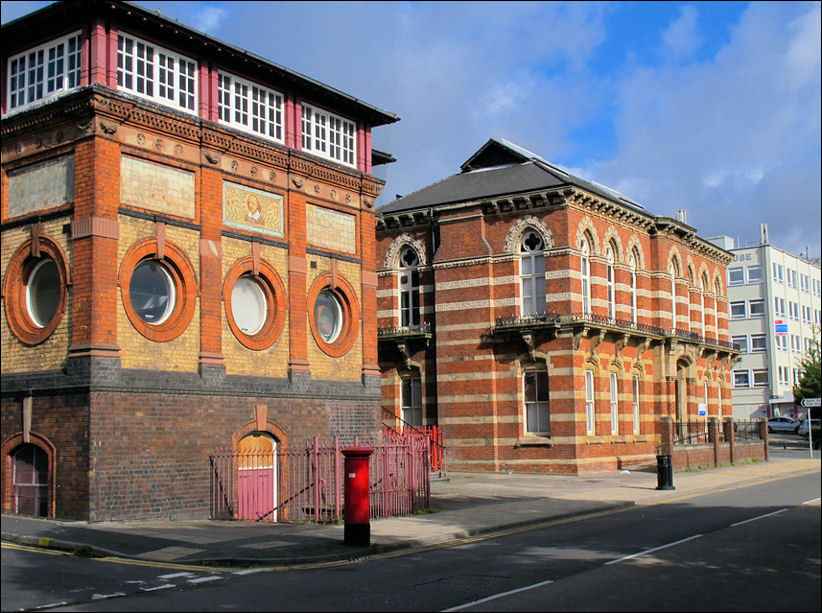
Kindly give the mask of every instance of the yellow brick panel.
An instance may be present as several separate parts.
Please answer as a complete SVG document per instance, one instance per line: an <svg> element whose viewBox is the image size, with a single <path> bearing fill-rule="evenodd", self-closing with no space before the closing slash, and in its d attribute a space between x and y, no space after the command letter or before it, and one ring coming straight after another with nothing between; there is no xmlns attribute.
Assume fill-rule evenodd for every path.
<svg viewBox="0 0 822 613"><path fill-rule="evenodd" d="M32 347L22 344L11 332L6 320L5 310L6 306L5 301L0 310L0 323L2 330L0 337L0 351L2 351L2 373L16 373L60 369L64 365L71 337L71 324L70 319L72 304L72 293L69 287L65 308L65 313L58 327L44 342ZM20 227L5 231L0 242L0 262L2 266L2 278L4 282L8 265L14 252L31 237L30 225ZM71 270L72 252L69 235L63 233L63 226L71 219L67 217L43 222L42 235L47 236L59 245L66 255L69 271Z"/></svg>

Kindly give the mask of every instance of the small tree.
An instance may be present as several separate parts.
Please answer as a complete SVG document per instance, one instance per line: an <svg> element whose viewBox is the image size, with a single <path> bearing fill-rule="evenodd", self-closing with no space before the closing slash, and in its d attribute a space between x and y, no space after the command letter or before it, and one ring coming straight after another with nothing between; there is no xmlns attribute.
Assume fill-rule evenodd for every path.
<svg viewBox="0 0 822 613"><path fill-rule="evenodd" d="M819 398L822 393L822 370L820 364L820 330L818 326L814 326L812 330L812 338L810 342L809 351L800 361L800 366L802 373L798 384L794 385L793 389L794 401L798 404L805 398ZM809 416L818 417L820 409L808 409Z"/></svg>

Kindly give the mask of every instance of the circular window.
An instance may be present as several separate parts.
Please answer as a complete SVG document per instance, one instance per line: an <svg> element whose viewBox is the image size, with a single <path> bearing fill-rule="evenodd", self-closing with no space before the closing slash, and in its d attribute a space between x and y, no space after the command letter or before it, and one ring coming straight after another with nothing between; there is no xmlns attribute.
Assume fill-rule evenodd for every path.
<svg viewBox="0 0 822 613"><path fill-rule="evenodd" d="M120 265L120 288L124 310L129 320L139 333L150 340L161 342L169 341L181 335L192 320L195 308L197 291L193 269L184 253L171 243L165 242L163 257L158 259L156 239L143 239L135 244L124 256Z"/></svg>
<svg viewBox="0 0 822 613"><path fill-rule="evenodd" d="M261 284L252 277L244 276L236 281L231 293L231 307L235 322L240 330L245 334L252 336L261 330L266 321L267 313L267 305L266 296Z"/></svg>
<svg viewBox="0 0 822 613"><path fill-rule="evenodd" d="M279 336L284 326L286 298L285 288L276 271L271 265L262 260L255 265L253 258L245 257L234 264L226 275L223 287L227 323L229 328L239 342L248 349L259 351L270 347Z"/></svg>
<svg viewBox="0 0 822 613"><path fill-rule="evenodd" d="M341 276L334 277L329 273L323 273L316 278L308 292L309 318L309 326L315 341L322 351L332 357L341 357L352 348L358 336L360 312L356 296L352 286Z"/></svg>
<svg viewBox="0 0 822 613"><path fill-rule="evenodd" d="M138 265L132 275L129 285L129 290L132 307L136 315L145 322L152 325L157 325L166 321L173 311L175 304L175 289L173 280L167 268L161 263L156 260L145 260Z"/></svg>
<svg viewBox="0 0 822 613"><path fill-rule="evenodd" d="M329 290L323 290L318 296L315 302L314 311L314 319L317 330L325 343L332 343L338 339L342 329L343 318L342 309L339 299Z"/></svg>
<svg viewBox="0 0 822 613"><path fill-rule="evenodd" d="M34 248L31 240L26 241L14 253L8 263L3 283L4 304L7 322L13 334L25 345L36 345L47 339L59 325L66 308L67 288L70 283L66 258L60 246L48 237L40 236L37 244Z"/></svg>
<svg viewBox="0 0 822 613"><path fill-rule="evenodd" d="M61 293L61 281L58 267L53 259L43 259L34 266L26 286L26 302L28 313L36 327L43 328L49 324L56 314L60 305Z"/></svg>

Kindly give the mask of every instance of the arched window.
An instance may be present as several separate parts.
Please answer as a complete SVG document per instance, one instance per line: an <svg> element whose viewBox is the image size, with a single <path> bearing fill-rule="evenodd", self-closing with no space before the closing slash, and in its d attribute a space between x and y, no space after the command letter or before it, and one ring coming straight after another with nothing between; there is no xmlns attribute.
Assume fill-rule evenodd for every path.
<svg viewBox="0 0 822 613"><path fill-rule="evenodd" d="M706 314L707 309L705 295L709 291L710 287L707 276L703 273L701 280L701 287L700 289L702 313L701 317L702 323L702 329L703 335L707 336L707 324L709 320Z"/></svg>
<svg viewBox="0 0 822 613"><path fill-rule="evenodd" d="M400 254L398 283L400 315L400 325L404 327L420 325L419 275L418 269L419 259L415 249L406 246Z"/></svg>
<svg viewBox="0 0 822 613"><path fill-rule="evenodd" d="M630 290L631 314L631 323L637 323L637 266L638 258L635 250L632 250L629 259Z"/></svg>
<svg viewBox="0 0 822 613"><path fill-rule="evenodd" d="M580 245L581 255L580 265L581 275L582 307L584 315L591 314L591 290L590 267L590 245L587 238L583 238Z"/></svg>
<svg viewBox="0 0 822 613"><path fill-rule="evenodd" d="M671 329L676 328L677 311L676 298L676 280L677 268L675 262L671 261L669 265L668 270L670 277L670 291L671 301L670 305L671 321Z"/></svg>
<svg viewBox="0 0 822 613"><path fill-rule="evenodd" d="M606 282L608 309L608 318L615 319L615 290L614 267L614 251L611 245L609 244L606 251L606 259L607 263L606 276Z"/></svg>
<svg viewBox="0 0 822 613"><path fill-rule="evenodd" d="M527 231L522 238L520 245L521 312L522 316L544 315L546 310L546 290L545 273L544 242L540 234L534 231Z"/></svg>

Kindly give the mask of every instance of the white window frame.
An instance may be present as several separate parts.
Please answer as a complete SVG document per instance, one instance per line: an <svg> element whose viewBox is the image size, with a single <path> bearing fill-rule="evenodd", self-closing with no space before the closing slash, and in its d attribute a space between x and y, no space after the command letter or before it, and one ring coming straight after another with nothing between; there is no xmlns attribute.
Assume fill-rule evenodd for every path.
<svg viewBox="0 0 822 613"><path fill-rule="evenodd" d="M398 292L399 322L401 327L419 326L421 319L421 313L419 291L419 275L418 268L419 260L415 251L410 246L406 246L401 252L399 260L398 283ZM405 259L409 253L414 259Z"/></svg>
<svg viewBox="0 0 822 613"><path fill-rule="evenodd" d="M632 379L633 419L633 430L634 434L638 434L640 431L640 375L634 374Z"/></svg>
<svg viewBox="0 0 822 613"><path fill-rule="evenodd" d="M586 431L588 435L593 435L595 432L596 417L595 412L595 407L594 384L593 371L589 370L585 370L585 391L586 423Z"/></svg>
<svg viewBox="0 0 822 613"><path fill-rule="evenodd" d="M32 107L38 103L63 94L80 86L82 50L82 38L80 30L9 57L7 64L7 112L12 113Z"/></svg>
<svg viewBox="0 0 822 613"><path fill-rule="evenodd" d="M404 377L401 379L400 392L400 401L401 415L403 422L411 426L420 427L423 425L422 398L422 384L420 377ZM408 398L408 392L409 388L411 399Z"/></svg>
<svg viewBox="0 0 822 613"><path fill-rule="evenodd" d="M672 261L667 269L670 275L670 281L671 307L670 311L672 320L671 329L675 329L677 324L676 322L677 318L676 289L676 266Z"/></svg>
<svg viewBox="0 0 822 613"><path fill-rule="evenodd" d="M278 91L267 88L229 73L220 71L218 75L218 119L219 123L280 143L284 142L284 95Z"/></svg>
<svg viewBox="0 0 822 613"><path fill-rule="evenodd" d="M763 269L761 265L753 265L747 267L747 284L755 284L760 283L764 280L763 273Z"/></svg>
<svg viewBox="0 0 822 613"><path fill-rule="evenodd" d="M611 319L615 319L615 275L614 267L615 257L613 248L609 245L606 252L606 283L608 310L608 317Z"/></svg>
<svg viewBox="0 0 822 613"><path fill-rule="evenodd" d="M617 373L611 372L609 377L610 383L610 407L611 429L611 434L616 436L619 432L619 417L618 394L618 382Z"/></svg>
<svg viewBox="0 0 822 613"><path fill-rule="evenodd" d="M536 436L550 437L550 383L547 370L529 370L524 372L523 371L522 382L523 414L525 435ZM534 400L529 400L527 396L526 377L534 375L535 379L534 387L537 398ZM537 417L537 427L534 431L530 429L530 423L529 414L535 410ZM544 378L545 389L544 391L548 400L540 401L541 382ZM539 417L544 412L547 414L546 423L541 425Z"/></svg>
<svg viewBox="0 0 822 613"><path fill-rule="evenodd" d="M768 369L753 369L751 375L751 381L752 387L767 387L769 384L769 378Z"/></svg>
<svg viewBox="0 0 822 613"><path fill-rule="evenodd" d="M357 138L357 130L356 123L340 116L306 103L302 103L302 149L317 156L332 160L349 167L356 168Z"/></svg>
<svg viewBox="0 0 822 613"><path fill-rule="evenodd" d="M752 300L748 302L748 315L750 318L763 317L765 316L766 312L764 300ZM756 307L761 307L755 310Z"/></svg>
<svg viewBox="0 0 822 613"><path fill-rule="evenodd" d="M754 353L759 352L767 352L767 336L764 334L752 334L750 338L750 351Z"/></svg>
<svg viewBox="0 0 822 613"><path fill-rule="evenodd" d="M729 318L734 320L741 319L745 319L747 316L747 309L745 301L735 301L729 303ZM737 313L736 315L734 312L734 308L736 305L737 310L741 304L742 311L741 314Z"/></svg>
<svg viewBox="0 0 822 613"><path fill-rule="evenodd" d="M741 370L736 370L732 371L733 383L733 389L740 389L747 388L751 387L751 373L746 369Z"/></svg>
<svg viewBox="0 0 822 613"><path fill-rule="evenodd" d="M117 77L118 89L149 100L158 104L171 107L187 113L196 114L198 101L198 65L197 61L121 31L118 35L117 54Z"/></svg>
<svg viewBox="0 0 822 613"><path fill-rule="evenodd" d="M591 281L590 258L590 246L587 239L583 237L580 247L581 252L580 263L581 279L582 305L583 315L587 315L591 314Z"/></svg>
<svg viewBox="0 0 822 613"><path fill-rule="evenodd" d="M738 350L742 353L749 353L749 346L748 339L747 335L740 335L738 336L733 336L731 340L733 345L736 347L738 344Z"/></svg>
<svg viewBox="0 0 822 613"><path fill-rule="evenodd" d="M546 290L544 244L542 236L534 230L525 232L520 242L520 308L522 317L544 315L546 311ZM537 242L530 241L535 238Z"/></svg>
<svg viewBox="0 0 822 613"><path fill-rule="evenodd" d="M632 253L629 262L630 285L631 297L630 295L631 303L631 322L635 324L637 323L637 259L634 253Z"/></svg>
<svg viewBox="0 0 822 613"><path fill-rule="evenodd" d="M778 283L783 284L784 282L784 268L781 264L773 263L773 280Z"/></svg>
<svg viewBox="0 0 822 613"><path fill-rule="evenodd" d="M728 285L731 286L741 285L745 283L745 271L744 267L739 267L729 268L727 272L728 272Z"/></svg>

